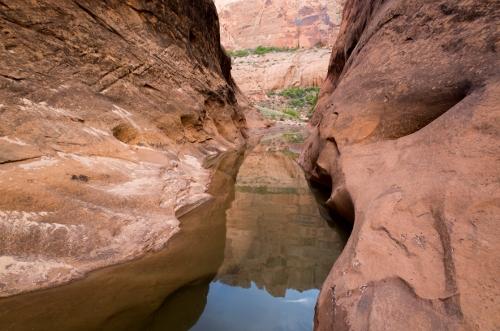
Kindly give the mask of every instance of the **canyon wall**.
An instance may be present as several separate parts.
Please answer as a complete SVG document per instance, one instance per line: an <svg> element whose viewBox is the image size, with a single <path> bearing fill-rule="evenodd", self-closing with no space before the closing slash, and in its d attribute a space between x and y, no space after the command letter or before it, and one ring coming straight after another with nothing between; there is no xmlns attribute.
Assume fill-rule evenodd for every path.
<svg viewBox="0 0 500 331"><path fill-rule="evenodd" d="M500 176L500 113L499 32L500 4L493 0L476 1L418 0L349 0L346 4L339 37L333 49L327 80L323 84L319 102L312 121L314 134L309 139L300 161L309 178L331 192L327 204L334 215L354 224L352 234L346 247L323 286L317 306L315 330L500 330L500 287L497 279L500 272L499 252Z"/></svg>
<svg viewBox="0 0 500 331"><path fill-rule="evenodd" d="M324 0L258 0L254 1L240 0L214 0L218 9L221 22L221 36L223 45L228 49L237 49L254 48L260 45L267 46L311 48L320 45L324 46L331 45L335 39L340 24L343 0L328 1Z"/></svg>
<svg viewBox="0 0 500 331"><path fill-rule="evenodd" d="M219 27L216 9L211 0L188 2L181 0L151 1L136 0L96 2L88 0L62 1L57 0L11 2L0 1L0 187L0 297L53 286L84 276L87 271L135 258L164 247L168 239L179 230L178 217L211 198L206 190L212 174L204 162L243 144L245 120L235 97L235 86L230 75L231 64L220 45Z"/></svg>
<svg viewBox="0 0 500 331"><path fill-rule="evenodd" d="M255 55L233 59L233 67L232 74L239 88L243 91L245 95L255 100L266 99L266 92L279 90L293 86L300 86L304 87L315 86L320 86L325 78L328 67L331 50L324 48L316 48L312 49L299 50L292 52L285 52L269 53L261 56Z"/></svg>
<svg viewBox="0 0 500 331"><path fill-rule="evenodd" d="M293 86L318 86L323 82L328 66L330 48L336 38L340 24L344 0L327 1L323 0L260 0L256 1L238 0L215 0L221 22L221 35L222 43L226 49L231 50L251 49L261 46L269 46L287 48L299 48L303 49L286 52L274 52L259 56L258 55L233 59L233 74L236 81L244 93L253 99L260 100L264 99L267 92L273 90L279 90Z"/></svg>

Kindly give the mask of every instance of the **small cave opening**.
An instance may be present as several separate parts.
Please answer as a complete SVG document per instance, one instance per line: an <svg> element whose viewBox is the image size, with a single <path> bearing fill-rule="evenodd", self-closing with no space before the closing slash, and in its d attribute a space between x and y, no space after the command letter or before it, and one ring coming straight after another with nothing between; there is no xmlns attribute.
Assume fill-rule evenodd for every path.
<svg viewBox="0 0 500 331"><path fill-rule="evenodd" d="M323 174L316 180L310 180L308 181L310 189L314 196L318 204L320 213L323 218L327 220L328 224L332 226L337 226L345 236L346 242L352 231L355 220L355 208L351 196L348 191L344 189L343 192L337 193L339 196L336 202L338 204L335 208L330 201L332 201L331 197L333 190L331 177L327 174ZM337 207L341 205L341 209Z"/></svg>

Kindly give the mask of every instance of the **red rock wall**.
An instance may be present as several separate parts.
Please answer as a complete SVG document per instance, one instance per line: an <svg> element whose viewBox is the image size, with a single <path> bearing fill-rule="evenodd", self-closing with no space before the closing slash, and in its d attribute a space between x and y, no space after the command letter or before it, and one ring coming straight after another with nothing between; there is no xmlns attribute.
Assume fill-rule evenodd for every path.
<svg viewBox="0 0 500 331"><path fill-rule="evenodd" d="M149 251L159 250L178 229L177 216L197 206L211 197L206 191L211 174L203 166L204 159L244 144L245 119L235 96L235 86L230 75L231 63L221 48L217 12L212 1L159 0L153 1L131 0L124 1L58 0L20 1L0 1L0 257L13 267L0 269L0 297L57 285L82 276L90 270L138 257Z"/></svg>
<svg viewBox="0 0 500 331"><path fill-rule="evenodd" d="M499 33L496 22L500 16L500 6L497 1L391 0L351 0L346 3L340 33L333 50L327 79L323 86L313 120L314 132L301 156L301 163L310 179L323 185L332 195L327 202L333 213L355 224L350 240L322 288L317 308L315 330L493 330L500 328L500 289L496 277L500 273L498 216L500 212L499 160L500 116Z"/></svg>
<svg viewBox="0 0 500 331"><path fill-rule="evenodd" d="M222 42L225 47L232 50L237 49L254 48L261 45L266 46L311 48L319 45L324 46L331 46L338 31L343 3L345 1L307 0L257 0L253 1L241 0L214 0L220 14Z"/></svg>

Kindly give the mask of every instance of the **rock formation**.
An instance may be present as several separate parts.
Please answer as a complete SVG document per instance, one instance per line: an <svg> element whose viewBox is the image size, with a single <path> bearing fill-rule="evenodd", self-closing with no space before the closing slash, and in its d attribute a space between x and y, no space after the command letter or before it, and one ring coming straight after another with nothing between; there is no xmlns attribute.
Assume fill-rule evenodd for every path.
<svg viewBox="0 0 500 331"><path fill-rule="evenodd" d="M210 199L206 191L212 172L203 165L206 160L243 144L244 117L235 97L235 86L230 75L231 64L220 45L218 18L214 4L209 0L190 2L179 0L153 1L134 0L97 2L88 0L0 1L0 200L0 297L27 291L54 286L82 276L90 270L142 256L147 252L160 250L178 229L177 217Z"/></svg>
<svg viewBox="0 0 500 331"><path fill-rule="evenodd" d="M261 0L257 1L237 0L215 0L218 9L221 22L221 37L224 47L231 50L251 49L260 46L269 46L307 49L290 52L269 53L263 56L253 56L233 59L233 73L235 80L244 93L254 100L264 99L267 91L278 90L293 86L319 86L323 81L328 68L328 60L331 46L335 40L340 25L341 15L344 0L329 1L321 0ZM316 46L329 46L326 48L320 48Z"/></svg>
<svg viewBox="0 0 500 331"><path fill-rule="evenodd" d="M232 74L238 86L244 93L247 96L254 100L264 99L266 96L266 92L278 90L293 86L300 86L304 87L313 86L320 86L325 78L331 50L323 48L316 48L305 50L299 50L292 52L269 53L262 56L255 55L251 56L233 59L233 67Z"/></svg>
<svg viewBox="0 0 500 331"><path fill-rule="evenodd" d="M500 210L499 160L500 116L499 31L500 5L498 1L398 0L348 0L339 37L333 49L329 70L313 120L315 131L301 157L301 163L311 180L322 184L332 194L327 202L332 212L355 224L351 238L324 285L318 302L315 327L321 330L500 330L500 287L497 279L500 272L500 231L498 225Z"/></svg>
<svg viewBox="0 0 500 331"><path fill-rule="evenodd" d="M219 12L221 23L221 36L223 45L229 49L235 49L254 48L260 45L269 46L310 48L319 45L331 45L335 38L340 24L343 0L328 1L324 0L259 0L255 1L241 0L214 0Z"/></svg>

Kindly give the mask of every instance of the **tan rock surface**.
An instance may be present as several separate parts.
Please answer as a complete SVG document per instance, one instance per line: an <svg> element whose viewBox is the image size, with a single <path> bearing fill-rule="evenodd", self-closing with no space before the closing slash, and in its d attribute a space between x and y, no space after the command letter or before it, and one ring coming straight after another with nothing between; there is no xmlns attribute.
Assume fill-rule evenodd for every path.
<svg viewBox="0 0 500 331"><path fill-rule="evenodd" d="M262 56L256 55L245 57L234 58L232 74L235 81L244 94L254 100L265 98L267 91L279 90L293 86L320 86L326 77L331 50L323 48L313 48L315 49L301 50L290 52L268 53Z"/></svg>
<svg viewBox="0 0 500 331"><path fill-rule="evenodd" d="M297 51L289 52L269 53L262 56L251 56L233 59L233 75L240 89L253 100L262 100L268 91L282 89L293 86L319 86L323 81L327 71L330 51L330 47L324 48L316 48L316 46L331 46L336 38L339 28L344 0L329 1L321 0L262 0L254 1L232 0L215 0L221 21L221 37L224 47L231 50L250 49L259 46L271 46L295 48L306 48Z"/></svg>
<svg viewBox="0 0 500 331"><path fill-rule="evenodd" d="M212 1L202 0L194 4L181 1L113 1L109 2L44 0L35 1L0 2L0 200L0 297L53 286L84 275L89 270L132 259L162 248L178 229L177 217L210 198L206 190L212 172L203 166L205 160L242 144L244 119L235 97L234 85L230 76L230 62L220 47L216 9Z"/></svg>
<svg viewBox="0 0 500 331"><path fill-rule="evenodd" d="M500 287L497 279L500 272L499 252L500 179L500 116L499 33L496 24L500 15L498 1L402 1L398 0L384 1L350 0L347 4L339 38L333 50L328 79L323 86L317 110L313 120L317 130L301 157L301 163L312 180L320 182L332 192L328 203L332 211L355 223L347 245L322 288L315 321L318 330L500 330Z"/></svg>
<svg viewBox="0 0 500 331"><path fill-rule="evenodd" d="M221 22L221 36L224 47L231 49L237 49L254 48L260 45L267 46L293 47L310 48L316 45L331 45L335 39L341 19L342 8L344 0L329 1L325 0L257 0L253 1L243 0L214 0L218 9Z"/></svg>

